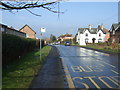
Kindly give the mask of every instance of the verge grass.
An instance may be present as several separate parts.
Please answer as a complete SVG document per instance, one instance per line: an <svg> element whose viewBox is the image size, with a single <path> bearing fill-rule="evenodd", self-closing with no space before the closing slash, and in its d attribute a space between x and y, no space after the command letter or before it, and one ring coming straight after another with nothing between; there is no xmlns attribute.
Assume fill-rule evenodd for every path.
<svg viewBox="0 0 120 90"><path fill-rule="evenodd" d="M82 47L85 47L92 48L101 50L106 51L113 52L120 53L120 44L115 44L112 46L113 45L109 45L103 44L105 45L94 44L90 44Z"/></svg>
<svg viewBox="0 0 120 90"><path fill-rule="evenodd" d="M43 62L48 55L51 49L51 47L50 46L46 46L42 48L42 59L40 62L40 53L39 49L34 50L34 51L29 53L22 57L16 62L15 62L7 67L8 68L3 69L2 78L2 86L3 90L5 88L28 88L32 81L35 76L42 65Z"/></svg>

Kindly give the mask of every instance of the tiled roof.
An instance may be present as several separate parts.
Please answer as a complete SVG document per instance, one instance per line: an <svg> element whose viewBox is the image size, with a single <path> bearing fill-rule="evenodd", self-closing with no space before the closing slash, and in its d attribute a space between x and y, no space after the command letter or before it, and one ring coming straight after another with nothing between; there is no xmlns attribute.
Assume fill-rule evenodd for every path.
<svg viewBox="0 0 120 90"><path fill-rule="evenodd" d="M70 37L72 37L72 34L71 34L65 33L67 34L61 35L57 38L59 38Z"/></svg>
<svg viewBox="0 0 120 90"><path fill-rule="evenodd" d="M31 27L26 24L26 25L23 26L19 31L21 31L24 27L28 26L36 35L36 33Z"/></svg>
<svg viewBox="0 0 120 90"><path fill-rule="evenodd" d="M101 26L96 27L98 28L90 28L92 29L86 28L78 28L78 33L79 31L82 35L86 29L92 34L96 34L99 30L101 30L104 32L102 33L107 33L108 31L106 28L102 28L104 29L102 30Z"/></svg>
<svg viewBox="0 0 120 90"><path fill-rule="evenodd" d="M114 29L114 30L120 27L120 23L118 24L112 24L112 25Z"/></svg>
<svg viewBox="0 0 120 90"><path fill-rule="evenodd" d="M110 32L105 28L103 28L103 31L107 33ZM98 29L102 29L102 26L98 25Z"/></svg>
<svg viewBox="0 0 120 90"><path fill-rule="evenodd" d="M112 24L113 28L116 29L120 24Z"/></svg>

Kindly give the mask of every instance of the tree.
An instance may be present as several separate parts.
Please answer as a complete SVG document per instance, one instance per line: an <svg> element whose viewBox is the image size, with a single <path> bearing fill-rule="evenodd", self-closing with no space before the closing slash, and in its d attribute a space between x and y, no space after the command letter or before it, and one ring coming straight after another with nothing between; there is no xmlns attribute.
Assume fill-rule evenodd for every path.
<svg viewBox="0 0 120 90"><path fill-rule="evenodd" d="M50 40L53 42L56 41L56 36L55 36L51 34L50 36Z"/></svg>
<svg viewBox="0 0 120 90"><path fill-rule="evenodd" d="M44 0L40 1L42 0L34 0L36 1L32 0L30 1L26 1L18 0L20 1L16 0L12 1L8 0L9 1L1 0L0 3L0 9L5 10L9 10L11 13L13 10L17 10L17 11L25 9L26 10L32 14L36 15L37 16L42 16L37 14L36 14L31 11L31 9L36 8L42 8L47 9L47 10L52 12L55 13L62 13L64 12L60 12L59 9L59 2L62 0L57 0L53 1L55 0L48 2ZM58 10L53 10L55 9L55 5L58 5Z"/></svg>
<svg viewBox="0 0 120 90"><path fill-rule="evenodd" d="M52 41L56 41L56 37L54 35L52 38Z"/></svg>

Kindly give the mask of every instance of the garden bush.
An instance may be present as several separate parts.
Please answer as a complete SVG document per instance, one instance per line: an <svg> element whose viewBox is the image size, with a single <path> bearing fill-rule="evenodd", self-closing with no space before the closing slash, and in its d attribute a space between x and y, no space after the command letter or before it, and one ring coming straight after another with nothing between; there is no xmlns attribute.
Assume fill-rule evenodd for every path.
<svg viewBox="0 0 120 90"><path fill-rule="evenodd" d="M4 67L13 62L19 59L20 57L28 52L32 51L34 49L39 47L38 43L36 42L40 42L38 40L27 38L23 38L15 35L7 34L2 34L2 63L3 67Z"/></svg>

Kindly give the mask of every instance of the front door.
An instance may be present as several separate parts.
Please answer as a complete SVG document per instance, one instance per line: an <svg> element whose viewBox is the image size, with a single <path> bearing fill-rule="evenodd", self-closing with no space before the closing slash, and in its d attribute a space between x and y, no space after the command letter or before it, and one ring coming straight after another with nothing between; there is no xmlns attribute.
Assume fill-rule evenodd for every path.
<svg viewBox="0 0 120 90"><path fill-rule="evenodd" d="M95 40L97 39L93 38L92 41L92 43L95 43Z"/></svg>

